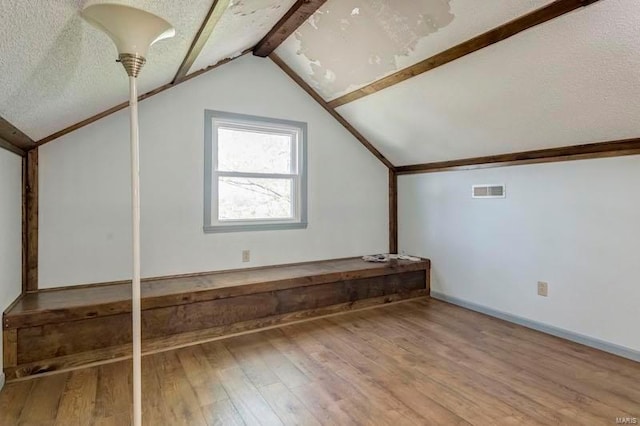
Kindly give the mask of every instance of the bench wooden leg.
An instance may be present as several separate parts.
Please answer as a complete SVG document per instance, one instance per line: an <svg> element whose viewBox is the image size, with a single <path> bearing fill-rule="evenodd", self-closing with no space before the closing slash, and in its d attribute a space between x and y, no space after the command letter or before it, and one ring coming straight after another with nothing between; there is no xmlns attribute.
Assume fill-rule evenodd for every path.
<svg viewBox="0 0 640 426"><path fill-rule="evenodd" d="M17 366L17 329L3 329L3 368L13 367Z"/></svg>

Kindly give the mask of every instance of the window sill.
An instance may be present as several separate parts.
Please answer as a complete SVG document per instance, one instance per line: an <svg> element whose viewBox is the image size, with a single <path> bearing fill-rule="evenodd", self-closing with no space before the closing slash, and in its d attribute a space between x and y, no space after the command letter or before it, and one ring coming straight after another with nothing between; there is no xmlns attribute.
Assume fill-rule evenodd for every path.
<svg viewBox="0 0 640 426"><path fill-rule="evenodd" d="M275 230L306 229L308 224L307 222L297 222L293 223L276 223L254 224L229 225L205 226L203 227L204 233L218 233L241 232L266 231Z"/></svg>

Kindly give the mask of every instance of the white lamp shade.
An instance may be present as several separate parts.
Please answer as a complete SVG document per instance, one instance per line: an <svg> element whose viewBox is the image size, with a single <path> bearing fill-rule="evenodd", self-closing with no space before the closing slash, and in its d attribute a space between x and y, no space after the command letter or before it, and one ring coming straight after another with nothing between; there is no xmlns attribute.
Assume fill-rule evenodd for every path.
<svg viewBox="0 0 640 426"><path fill-rule="evenodd" d="M103 31L112 39L116 46L119 54L131 54L146 57L149 47L157 41L175 36L175 30L167 21L151 13L135 8L123 5L122 4L96 4L86 7L82 12L82 16L90 23Z"/></svg>

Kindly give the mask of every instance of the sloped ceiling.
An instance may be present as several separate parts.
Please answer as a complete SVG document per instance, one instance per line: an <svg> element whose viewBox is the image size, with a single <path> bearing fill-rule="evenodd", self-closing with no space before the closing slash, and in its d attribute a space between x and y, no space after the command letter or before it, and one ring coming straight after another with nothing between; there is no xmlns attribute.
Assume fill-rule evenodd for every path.
<svg viewBox="0 0 640 426"><path fill-rule="evenodd" d="M128 96L127 80L120 64L114 63L118 53L108 37L85 22L78 13L90 2L74 0L7 0L0 2L0 25L3 29L3 39L0 45L0 76L0 114L32 138L37 140L126 100ZM114 1L110 3L120 3L142 8L165 18L176 27L176 37L159 42L151 48L143 71L139 79L139 91L145 92L168 82L172 79L211 4L211 0L192 0L186 8L183 3L169 0L146 0Z"/></svg>
<svg viewBox="0 0 640 426"><path fill-rule="evenodd" d="M360 131L397 166L581 144L636 137L640 135L640 40L640 7L634 0L604 0L565 15L414 78L338 108L338 112Z"/></svg>
<svg viewBox="0 0 640 426"><path fill-rule="evenodd" d="M128 97L127 79L121 65L115 62L117 55L114 45L108 37L88 24L80 17L79 12L89 4L106 2L124 4L144 9L168 20L176 29L176 37L158 42L150 49L146 64L139 78L139 92L143 93L157 88L172 81L211 5L214 0L191 0L187 2L171 0L4 0L0 2L0 27L3 31L0 52L0 115L33 139L38 140L125 101ZM226 11L192 69L205 68L256 44L286 12L294 0L234 0Z"/></svg>
<svg viewBox="0 0 640 426"><path fill-rule="evenodd" d="M295 0L235 0L230 3L227 11L221 18L202 51L191 68L190 72L194 72L200 69L205 68L226 58L236 57L246 50L256 45L289 9L295 2Z"/></svg>
<svg viewBox="0 0 640 426"><path fill-rule="evenodd" d="M440 67L337 108L338 112L396 166L442 161L635 137L640 135L640 43L640 5L634 0L603 0L559 17ZM412 2L331 0L277 50L278 55L327 100L332 99L534 9L545 5L545 1L522 1L424 0Z"/></svg>
<svg viewBox="0 0 640 426"><path fill-rule="evenodd" d="M601 0L398 84L338 107L337 111L396 166L457 159L634 137L640 132L640 31L640 6L636 0ZM329 0L276 50L277 55L328 102L552 2L545 0ZM0 24L4 32L0 49L0 115L37 140L127 100L126 75L114 60L116 52L108 38L82 21L77 12L87 5L87 0L5 0L0 3ZM232 0L190 72L205 68L255 45L296 1L292 0ZM166 0L110 0L149 10L172 22L177 27L177 37L154 45L140 79L141 93L171 82L213 0L193 0L188 3Z"/></svg>
<svg viewBox="0 0 640 426"><path fill-rule="evenodd" d="M417 0L409 1L379 0L373 1L351 0L329 0L304 24L275 51L285 62L326 100L331 100L424 59L547 4L550 0L509 1L499 0Z"/></svg>

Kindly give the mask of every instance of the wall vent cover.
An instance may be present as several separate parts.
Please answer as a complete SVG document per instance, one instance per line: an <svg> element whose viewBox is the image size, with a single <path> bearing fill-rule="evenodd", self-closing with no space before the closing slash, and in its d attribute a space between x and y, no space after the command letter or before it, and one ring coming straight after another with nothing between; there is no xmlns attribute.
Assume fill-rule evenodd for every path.
<svg viewBox="0 0 640 426"><path fill-rule="evenodd" d="M498 185L492 184L490 185L487 184L483 185L472 185L472 198L505 198L506 196L505 185Z"/></svg>

